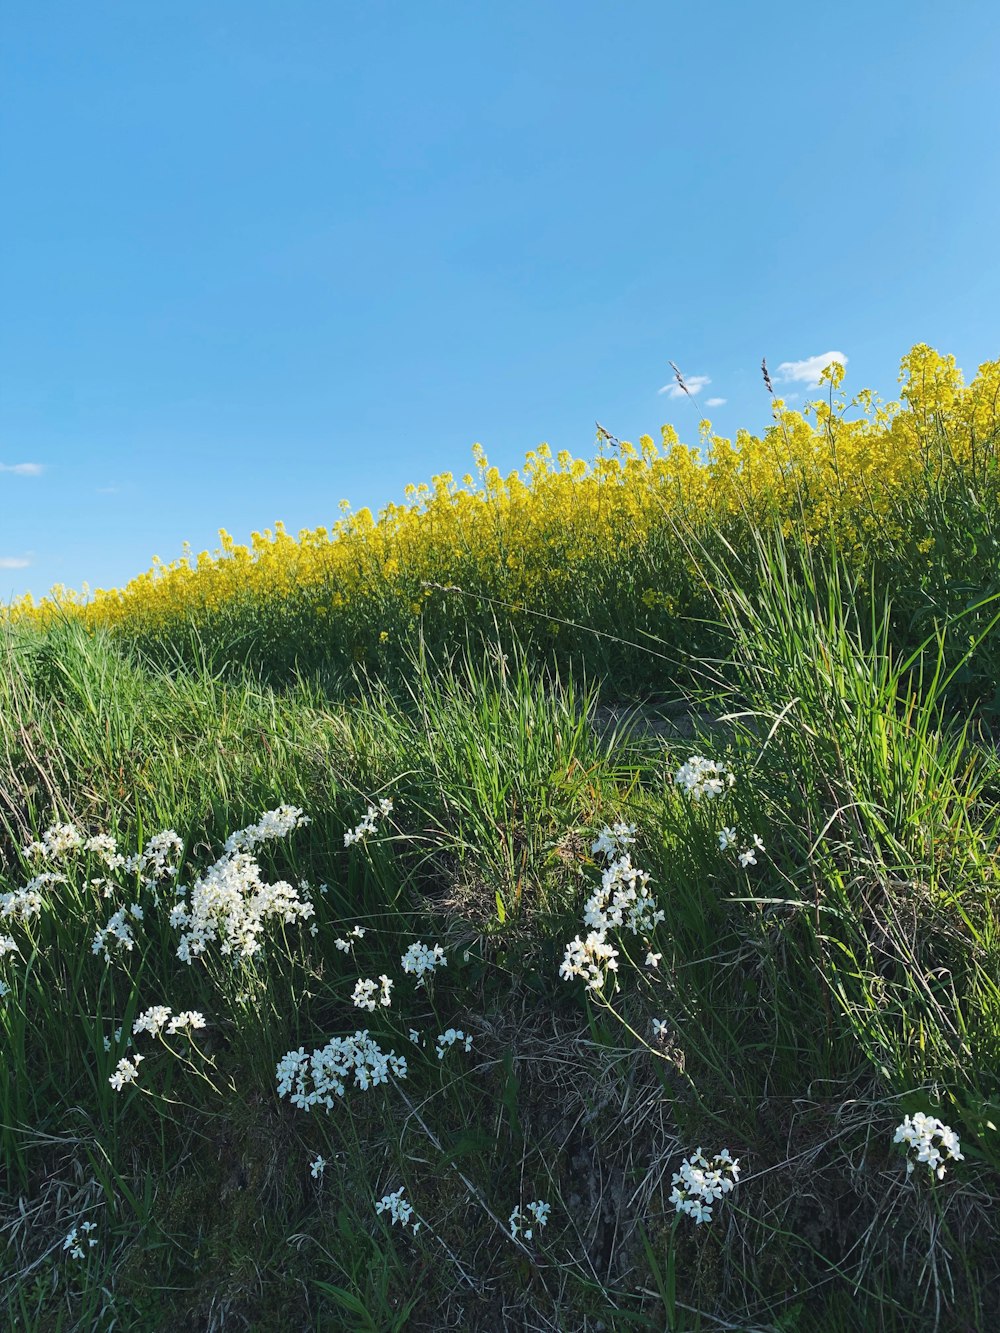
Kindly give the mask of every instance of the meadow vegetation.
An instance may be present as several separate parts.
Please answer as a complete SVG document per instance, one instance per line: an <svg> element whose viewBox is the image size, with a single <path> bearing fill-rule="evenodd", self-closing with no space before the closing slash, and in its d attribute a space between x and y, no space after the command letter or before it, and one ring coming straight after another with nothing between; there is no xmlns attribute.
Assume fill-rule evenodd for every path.
<svg viewBox="0 0 1000 1333"><path fill-rule="evenodd" d="M1000 910L1000 760L996 743L1000 606L1000 362L986 364L967 387L952 360L919 345L903 360L901 402L841 397L841 367L829 369L827 397L800 415L775 399L773 429L685 448L670 431L635 448L603 432L593 463L534 452L523 475L440 478L379 515L345 514L330 532L270 533L150 571L120 591L13 603L0 630L0 1325L19 1330L521 1329L980 1330L1000 1326Z"/></svg>

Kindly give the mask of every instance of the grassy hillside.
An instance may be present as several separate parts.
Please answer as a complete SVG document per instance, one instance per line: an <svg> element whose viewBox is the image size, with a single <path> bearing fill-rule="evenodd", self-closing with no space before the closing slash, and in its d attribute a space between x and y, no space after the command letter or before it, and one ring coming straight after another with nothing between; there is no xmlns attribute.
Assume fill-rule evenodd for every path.
<svg viewBox="0 0 1000 1333"><path fill-rule="evenodd" d="M69 596L13 608L0 643L0 1203L2 1327L21 1330L548 1329L987 1330L1000 1324L997 1206L1000 1189L1000 764L996 747L997 362L964 389L952 364L918 348L907 359L904 406L853 425L830 408L810 423L778 407L775 433L708 457L619 449L587 469L571 462L432 496L314 542L280 537L159 575L84 605Z"/></svg>

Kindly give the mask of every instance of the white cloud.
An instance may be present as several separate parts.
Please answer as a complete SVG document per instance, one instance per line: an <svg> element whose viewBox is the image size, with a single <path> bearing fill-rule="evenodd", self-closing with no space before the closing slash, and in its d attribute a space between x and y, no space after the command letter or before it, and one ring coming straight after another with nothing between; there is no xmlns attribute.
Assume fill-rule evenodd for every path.
<svg viewBox="0 0 1000 1333"><path fill-rule="evenodd" d="M29 559L21 557L0 557L0 569L20 569L28 567L31 563Z"/></svg>
<svg viewBox="0 0 1000 1333"><path fill-rule="evenodd" d="M819 384L820 375L823 369L832 362L838 362L846 366L848 358L840 351L830 351L799 361L780 363L775 373L775 378L783 382L800 382L815 387Z"/></svg>
<svg viewBox="0 0 1000 1333"><path fill-rule="evenodd" d="M0 464L0 472L9 472L14 474L35 476L40 474L44 469L44 465L37 463Z"/></svg>
<svg viewBox="0 0 1000 1333"><path fill-rule="evenodd" d="M714 397L706 400L706 406L712 407L724 405L727 401L725 398L718 397Z"/></svg>
<svg viewBox="0 0 1000 1333"><path fill-rule="evenodd" d="M702 375L685 376L684 381L688 394L692 397L696 395L706 386L711 383L710 377ZM678 399L686 396L684 391L678 383L675 381L660 388L657 392L661 394L666 394L669 398Z"/></svg>
<svg viewBox="0 0 1000 1333"><path fill-rule="evenodd" d="M119 493L120 488L117 486L110 486L97 488L95 493L107 495L115 494Z"/></svg>

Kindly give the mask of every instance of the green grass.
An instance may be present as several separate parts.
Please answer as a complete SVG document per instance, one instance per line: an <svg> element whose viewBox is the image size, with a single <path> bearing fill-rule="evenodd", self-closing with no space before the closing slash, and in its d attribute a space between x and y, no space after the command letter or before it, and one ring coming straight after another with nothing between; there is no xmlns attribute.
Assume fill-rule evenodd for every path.
<svg viewBox="0 0 1000 1333"><path fill-rule="evenodd" d="M898 635L897 603L853 582L837 562L761 537L754 566L698 553L717 657L689 660L684 678L695 735L644 707L612 732L598 706L615 695L613 669L556 672L512 644L446 656L416 648L402 677L329 680L156 663L72 626L4 639L0 669L0 893L19 889L35 872L19 849L58 819L116 836L127 854L167 827L184 840L179 880L188 885L219 856L227 836L285 802L302 808L312 822L256 850L266 881L309 882L313 922L268 925L263 951L243 966L212 949L188 966L177 958L168 884L158 908L147 894L134 949L107 964L90 943L116 907L136 900L135 875L105 899L95 855L73 856L36 919L1 926L19 945L0 965L11 993L0 1004L0 1225L6 1249L0 1292L1 1326L18 1330L579 1329L968 1330L1000 1322L996 1209L1000 1166L1000 942L997 907L1000 764L983 716L957 707L956 682L994 634L990 590L928 626L922 650ZM623 818L637 825L633 862L648 872L664 919L649 942L663 960L645 967L646 942L622 934L618 974L602 995L558 973L601 872L590 845L602 827ZM363 1027L409 1060L408 1076L305 1114L276 1095L277 1061ZM671 1175L698 1145L740 1157L743 1178L700 1228L670 1204ZM936 1114L960 1133L964 1155L939 1183L921 1169L908 1180L893 1129L916 1109ZM145 1057L137 1084L116 1094L109 1083L137 1013L156 1003L203 1011L209 1026L195 1040L134 1038ZM695 752L726 762L738 781L719 801L691 802L671 776ZM401 971L400 954L415 939L443 944L448 962L423 989ZM549 1225L519 1245L506 1228L511 1209L536 1198L552 1203ZM374 1200L402 1186L424 1224L415 1236L375 1214ZM393 1005L368 1015L351 1004L356 979L392 977ZM346 849L343 836L379 796L395 803L376 836ZM746 870L718 845L723 824L766 848ZM89 1218L99 1242L78 1262L62 1252L64 1235ZM473 1035L473 1048L435 1057L434 1037L451 1025ZM333 942L357 925L367 932L346 955ZM662 673L657 692L677 699L678 679Z"/></svg>

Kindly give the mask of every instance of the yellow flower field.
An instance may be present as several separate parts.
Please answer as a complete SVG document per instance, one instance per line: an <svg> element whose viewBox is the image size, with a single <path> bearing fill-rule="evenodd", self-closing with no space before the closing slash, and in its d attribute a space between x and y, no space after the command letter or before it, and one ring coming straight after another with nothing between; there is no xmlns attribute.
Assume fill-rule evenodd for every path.
<svg viewBox="0 0 1000 1333"><path fill-rule="evenodd" d="M774 522L813 543L835 541L842 556L860 571L893 542L909 539L913 502L957 479L974 488L990 475L995 456L1000 396L1000 361L985 363L969 386L952 359L918 344L901 360L901 401L883 404L867 389L848 402L841 393L843 367L835 363L825 373L825 397L798 413L773 399L774 424L759 437L741 430L734 440L719 437L704 420L698 447L683 444L672 427L664 426L659 444L646 434L636 446L599 434L600 451L591 462L541 446L527 455L525 467L504 477L475 445L476 472L457 481L448 472L407 490L404 501L374 515L343 502L337 522L292 536L280 522L241 545L222 530L218 550L159 561L120 589L79 592L59 586L37 604L28 594L5 609L10 621L44 626L65 615L146 641L168 642L180 622L192 622L215 643L266 645L293 636L299 645L334 645L348 660L371 662L408 638L422 622L428 639L446 642L458 623L500 611L520 631L566 640L568 621L597 631L669 637L669 621L692 607L684 588L692 561L683 544L693 532L725 538L737 552L747 549L749 535ZM438 589L458 587L466 594L460 617L449 617Z"/></svg>

